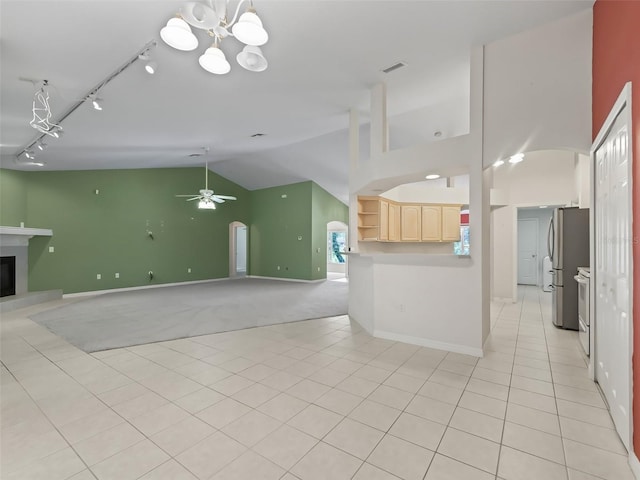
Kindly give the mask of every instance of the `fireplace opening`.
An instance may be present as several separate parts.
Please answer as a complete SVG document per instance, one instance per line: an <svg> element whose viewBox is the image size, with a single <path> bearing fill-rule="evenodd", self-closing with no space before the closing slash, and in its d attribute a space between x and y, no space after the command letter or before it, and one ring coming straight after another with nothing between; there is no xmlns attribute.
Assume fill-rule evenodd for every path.
<svg viewBox="0 0 640 480"><path fill-rule="evenodd" d="M16 294L16 279L15 270L16 256L4 256L0 258L0 297L3 297Z"/></svg>

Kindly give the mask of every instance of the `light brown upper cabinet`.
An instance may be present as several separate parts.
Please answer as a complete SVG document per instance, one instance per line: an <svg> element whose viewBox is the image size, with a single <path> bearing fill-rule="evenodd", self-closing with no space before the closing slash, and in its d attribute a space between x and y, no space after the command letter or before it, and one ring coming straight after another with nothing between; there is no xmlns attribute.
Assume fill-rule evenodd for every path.
<svg viewBox="0 0 640 480"><path fill-rule="evenodd" d="M422 225L421 240L427 242L434 242L441 241L442 237L442 214L443 208L439 205L422 205Z"/></svg>
<svg viewBox="0 0 640 480"><path fill-rule="evenodd" d="M380 198L379 209L380 207L379 238L380 241L389 241L389 203L386 199Z"/></svg>
<svg viewBox="0 0 640 480"><path fill-rule="evenodd" d="M421 222L422 218L421 213L421 205L401 204L401 240L415 242L421 241Z"/></svg>
<svg viewBox="0 0 640 480"><path fill-rule="evenodd" d="M460 241L460 206L450 206L442 205L442 242L453 242Z"/></svg>
<svg viewBox="0 0 640 480"><path fill-rule="evenodd" d="M401 208L400 204L393 202L389 202L388 229L388 240L391 242L395 242L400 241L401 237Z"/></svg>
<svg viewBox="0 0 640 480"><path fill-rule="evenodd" d="M396 202L382 197L370 197L360 196L358 200L358 241L401 242L449 242L460 241L460 205L436 204L413 204Z"/></svg>

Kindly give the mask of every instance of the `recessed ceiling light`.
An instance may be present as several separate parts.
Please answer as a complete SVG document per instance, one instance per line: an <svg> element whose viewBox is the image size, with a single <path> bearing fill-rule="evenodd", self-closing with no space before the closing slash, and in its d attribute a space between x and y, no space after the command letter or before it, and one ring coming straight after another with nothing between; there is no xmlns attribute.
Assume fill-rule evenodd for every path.
<svg viewBox="0 0 640 480"><path fill-rule="evenodd" d="M425 178L428 180L432 180L440 178L440 175L436 174L429 174L428 176L427 174Z"/></svg>
<svg viewBox="0 0 640 480"><path fill-rule="evenodd" d="M524 159L524 154L520 153L510 156L509 163L514 164L522 162Z"/></svg>
<svg viewBox="0 0 640 480"><path fill-rule="evenodd" d="M493 163L494 168L495 167L498 167L504 165L504 160L498 160Z"/></svg>
<svg viewBox="0 0 640 480"><path fill-rule="evenodd" d="M544 208L548 208L548 206L546 205L540 205L539 208L543 209Z"/></svg>

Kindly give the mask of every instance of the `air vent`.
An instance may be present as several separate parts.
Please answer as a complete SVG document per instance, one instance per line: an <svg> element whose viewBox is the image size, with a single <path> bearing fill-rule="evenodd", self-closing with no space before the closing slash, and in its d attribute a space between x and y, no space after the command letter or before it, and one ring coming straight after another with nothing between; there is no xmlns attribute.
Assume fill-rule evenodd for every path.
<svg viewBox="0 0 640 480"><path fill-rule="evenodd" d="M188 156L190 157L198 157L203 156L203 153L193 153Z"/></svg>
<svg viewBox="0 0 640 480"><path fill-rule="evenodd" d="M408 65L404 62L399 62L395 64L383 69L382 72L387 73L387 74L396 70L404 67Z"/></svg>
<svg viewBox="0 0 640 480"><path fill-rule="evenodd" d="M265 136L267 134L261 133L256 133L250 136L252 138Z"/></svg>

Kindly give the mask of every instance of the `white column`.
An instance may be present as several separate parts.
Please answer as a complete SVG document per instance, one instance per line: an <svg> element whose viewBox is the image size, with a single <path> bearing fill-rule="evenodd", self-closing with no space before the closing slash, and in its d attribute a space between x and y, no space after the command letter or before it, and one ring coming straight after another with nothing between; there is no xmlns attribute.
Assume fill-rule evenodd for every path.
<svg viewBox="0 0 640 480"><path fill-rule="evenodd" d="M371 91L371 117L370 148L370 156L373 158L388 151L388 134L386 96L386 84L381 83L374 86Z"/></svg>

